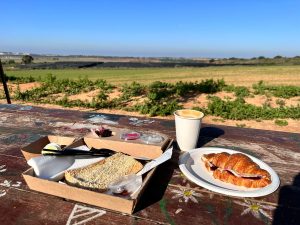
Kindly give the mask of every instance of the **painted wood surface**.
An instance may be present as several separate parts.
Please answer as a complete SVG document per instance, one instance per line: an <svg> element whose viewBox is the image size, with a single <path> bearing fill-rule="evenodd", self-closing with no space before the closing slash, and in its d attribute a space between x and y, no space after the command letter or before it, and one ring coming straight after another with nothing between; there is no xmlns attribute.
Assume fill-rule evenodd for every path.
<svg viewBox="0 0 300 225"><path fill-rule="evenodd" d="M27 106L2 104L0 108L0 224L125 224L250 224L300 224L300 134L277 132L203 124L201 131L198 146L215 146L235 149L252 155L269 164L278 174L281 181L280 188L274 193L264 197L256 198L238 198L221 195L200 187L194 184L185 178L178 168L179 150L175 149L172 159L158 168L134 214L127 215L112 211L66 200L61 198L40 193L30 190L20 174L29 168L20 151L21 146L29 144L42 136L50 134L79 137L88 133L89 129L103 124L140 131L158 131L175 138L174 121L131 117L77 111L49 109Z"/></svg>

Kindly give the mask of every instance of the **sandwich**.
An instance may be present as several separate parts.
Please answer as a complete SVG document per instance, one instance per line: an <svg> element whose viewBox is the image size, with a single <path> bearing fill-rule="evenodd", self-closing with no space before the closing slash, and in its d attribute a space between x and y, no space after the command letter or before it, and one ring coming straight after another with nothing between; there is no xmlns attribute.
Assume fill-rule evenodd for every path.
<svg viewBox="0 0 300 225"><path fill-rule="evenodd" d="M116 154L96 163L92 164L88 166L76 169L65 171L65 179L67 184L74 186L92 190L103 192L107 190L109 184L119 179L124 176L131 174L135 174L140 171L143 167L143 165L132 157L121 153L116 153Z"/></svg>
<svg viewBox="0 0 300 225"><path fill-rule="evenodd" d="M249 188L261 188L266 186L271 183L271 176L266 170L262 169L247 156L241 153L231 154L224 152L216 153L206 154L202 156L202 160L205 164L206 169L212 172L215 179L218 179L224 182L230 183L239 186L243 186Z"/></svg>

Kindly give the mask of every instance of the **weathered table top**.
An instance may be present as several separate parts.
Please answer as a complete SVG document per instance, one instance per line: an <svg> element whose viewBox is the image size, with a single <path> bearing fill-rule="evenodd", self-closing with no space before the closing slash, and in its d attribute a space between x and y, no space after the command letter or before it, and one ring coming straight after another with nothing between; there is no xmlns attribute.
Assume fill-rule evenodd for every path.
<svg viewBox="0 0 300 225"><path fill-rule="evenodd" d="M20 174L29 168L20 151L20 148L44 135L51 134L67 136L84 136L92 125L105 124L137 130L156 130L173 138L175 137L174 121L140 118L74 111L46 109L37 107L1 104L0 109L0 224L122 224L250 224L300 224L300 135L291 133L275 132L232 127L203 125L200 134L199 146L215 146L235 149L252 155L269 164L279 175L281 182L280 188L274 193L264 197L256 198L240 198L224 196L199 187L186 179L178 168L178 149L172 159L158 168L134 214L128 215L67 200L61 198L40 193L30 190Z"/></svg>

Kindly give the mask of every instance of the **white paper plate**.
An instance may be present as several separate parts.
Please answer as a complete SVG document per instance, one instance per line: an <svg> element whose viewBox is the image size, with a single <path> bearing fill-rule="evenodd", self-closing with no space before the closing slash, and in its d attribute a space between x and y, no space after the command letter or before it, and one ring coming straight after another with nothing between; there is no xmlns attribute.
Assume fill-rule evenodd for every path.
<svg viewBox="0 0 300 225"><path fill-rule="evenodd" d="M215 192L221 193L226 195L244 197L255 197L264 196L269 194L273 192L279 187L280 181L278 176L274 170L265 163L258 159L245 153L233 150L223 148L207 147L195 149L185 152L180 158L179 163L179 167L185 176L190 180L198 185ZM272 183L262 188L246 188L223 182L212 177L212 173L208 171L205 167L203 162L201 158L203 154L216 153L220 152L226 152L230 154L237 153L241 153L246 155L249 157L263 169L267 170L271 176Z"/></svg>

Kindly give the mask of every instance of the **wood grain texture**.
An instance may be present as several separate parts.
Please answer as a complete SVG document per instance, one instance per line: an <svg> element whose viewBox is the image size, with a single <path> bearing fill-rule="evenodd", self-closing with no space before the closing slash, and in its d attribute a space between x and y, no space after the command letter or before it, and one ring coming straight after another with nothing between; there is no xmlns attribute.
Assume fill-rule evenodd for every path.
<svg viewBox="0 0 300 225"><path fill-rule="evenodd" d="M120 213L81 204L29 190L20 174L28 168L28 166L20 151L20 147L29 144L44 135L52 134L57 135L79 137L88 133L90 127L102 124L141 131L158 131L175 138L175 129L173 121L153 119L149 122L147 118L137 118L140 123L132 123L130 117L74 111L49 109L17 105L11 105L1 104L0 109L0 224L74 224L77 218L69 220L75 207L78 212L86 207L91 208L80 219L88 224L227 224L253 224L300 224L300 163L300 134L277 132L203 124L199 137L198 147L207 146L223 147L238 150L256 157L269 164L278 174L281 181L280 188L275 192L267 196L258 198L234 198L211 192L194 184L185 178L178 168L178 159L180 152L175 149L172 159L159 167L156 172L139 204L134 215L124 215ZM106 212L100 216L101 210ZM90 220L94 214L98 216Z"/></svg>

